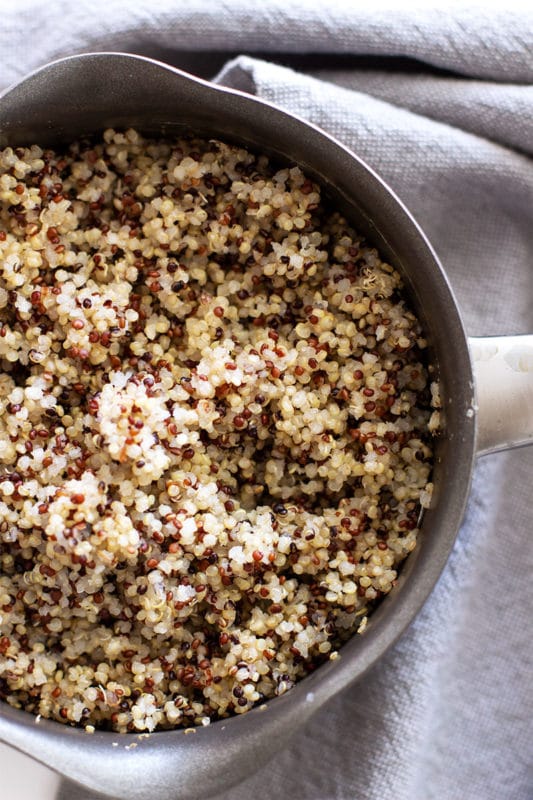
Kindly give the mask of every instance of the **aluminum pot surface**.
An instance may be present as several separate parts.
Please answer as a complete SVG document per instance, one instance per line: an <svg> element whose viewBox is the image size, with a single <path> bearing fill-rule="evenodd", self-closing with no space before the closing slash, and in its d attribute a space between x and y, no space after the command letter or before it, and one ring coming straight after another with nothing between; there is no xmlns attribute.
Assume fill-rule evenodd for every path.
<svg viewBox="0 0 533 800"><path fill-rule="evenodd" d="M287 693L240 717L223 720L189 734L179 730L138 737L98 731L92 735L45 719L37 723L33 716L0 702L0 739L30 755L90 791L126 800L190 800L208 797L236 783L265 763L324 702L362 675L382 656L412 621L433 588L451 551L464 511L476 455L533 442L533 336L468 340L452 292L430 243L399 199L366 164L330 136L293 115L249 95L207 83L151 59L116 53L98 53L71 57L53 63L31 74L0 97L0 147L36 143L47 146L67 143L82 135L112 127L134 127L146 134L180 135L189 131L222 138L265 152L283 162L296 162L322 185L333 201L404 276L411 304L424 326L443 389L445 434L438 443L432 506L424 515L419 543L402 569L397 585L371 616L364 635L354 636L342 649L339 660L325 664Z"/></svg>

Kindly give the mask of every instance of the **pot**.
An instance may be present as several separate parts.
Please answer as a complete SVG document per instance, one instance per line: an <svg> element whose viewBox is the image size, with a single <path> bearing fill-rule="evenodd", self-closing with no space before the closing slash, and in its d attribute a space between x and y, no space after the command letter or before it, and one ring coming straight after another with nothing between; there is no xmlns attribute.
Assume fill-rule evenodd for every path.
<svg viewBox="0 0 533 800"><path fill-rule="evenodd" d="M240 92L213 85L153 60L124 54L102 53L77 56L57 61L31 74L0 97L0 146L29 144L54 145L106 127L135 127L145 133L182 134L189 130L238 142L284 161L296 162L321 184L353 223L403 275L412 306L423 323L443 389L445 435L439 440L433 479L435 487L432 506L424 515L419 543L403 567L396 587L374 612L363 635L355 636L343 647L339 659L325 664L287 693L242 716L220 721L191 733L180 730L137 736L98 731L92 735L0 704L0 739L32 756L87 790L126 800L158 800L206 798L238 782L269 759L326 700L363 675L399 637L425 602L446 563L463 516L476 456L533 442L533 335L468 340L450 287L431 245L402 203L374 172L349 150L314 126L271 105Z"/></svg>

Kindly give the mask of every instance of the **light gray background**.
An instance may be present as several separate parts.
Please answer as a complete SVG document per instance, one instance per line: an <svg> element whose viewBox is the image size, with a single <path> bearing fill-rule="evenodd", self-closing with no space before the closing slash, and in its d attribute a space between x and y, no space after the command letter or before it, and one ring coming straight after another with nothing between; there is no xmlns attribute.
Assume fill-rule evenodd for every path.
<svg viewBox="0 0 533 800"><path fill-rule="evenodd" d="M0 30L0 89L51 58L92 49L119 49L155 56L209 77L221 69L218 79L288 107L331 131L370 163L410 207L437 248L458 298L471 335L533 331L533 16L526 3L394 3L375 0L371 3L264 0L260 2L170 2L37 1L3 0ZM272 797L295 800L526 800L533 798L532 593L533 557L530 503L533 469L532 448L479 461L466 519L447 568L426 607L399 644L366 679L333 700L305 728L273 764L218 800L266 800ZM52 800L55 785L50 773L1 746L2 800Z"/></svg>

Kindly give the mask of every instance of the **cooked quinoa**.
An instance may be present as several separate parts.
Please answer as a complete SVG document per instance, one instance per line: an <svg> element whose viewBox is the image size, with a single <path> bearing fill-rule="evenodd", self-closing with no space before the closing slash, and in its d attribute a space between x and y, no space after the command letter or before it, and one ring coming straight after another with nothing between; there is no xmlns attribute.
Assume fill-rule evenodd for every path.
<svg viewBox="0 0 533 800"><path fill-rule="evenodd" d="M320 188L297 168L272 167L266 157L214 140L145 141L138 133L107 130L101 139L78 143L60 153L35 147L0 150L0 697L12 705L61 722L124 732L197 725L238 713L290 689L366 624L367 613L394 585L400 563L415 546L420 512L431 498L432 438L438 427L438 387L423 351L427 347L418 321L405 303L400 276L321 197Z"/></svg>

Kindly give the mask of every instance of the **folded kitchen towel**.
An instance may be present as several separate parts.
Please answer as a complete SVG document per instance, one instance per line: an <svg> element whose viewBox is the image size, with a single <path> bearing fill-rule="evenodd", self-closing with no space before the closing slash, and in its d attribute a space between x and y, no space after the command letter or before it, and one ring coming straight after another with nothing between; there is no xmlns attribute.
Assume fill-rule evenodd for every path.
<svg viewBox="0 0 533 800"><path fill-rule="evenodd" d="M221 2L89 2L3 0L0 34L0 89L46 61L75 52L117 49L149 55L204 72L208 63L221 67L216 80L289 108L334 134L378 171L417 217L442 259L472 335L533 331L533 13L525 3L395 3L374 0L373 4L228 0ZM283 798L301 800L529 800L533 795L533 655L531 622L533 613L530 488L533 471L533 448L485 458L478 463L466 518L449 562L428 603L401 641L364 679L335 698L310 721L274 761L218 800ZM63 798L74 798L74 789L64 789Z"/></svg>

